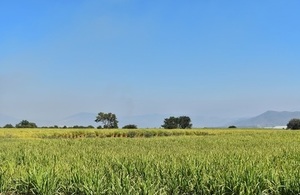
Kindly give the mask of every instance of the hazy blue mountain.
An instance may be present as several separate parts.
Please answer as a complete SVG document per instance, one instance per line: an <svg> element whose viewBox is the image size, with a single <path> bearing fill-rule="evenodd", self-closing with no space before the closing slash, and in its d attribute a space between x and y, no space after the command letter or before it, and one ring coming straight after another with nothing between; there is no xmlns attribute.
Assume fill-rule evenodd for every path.
<svg viewBox="0 0 300 195"><path fill-rule="evenodd" d="M118 118L121 125L118 126L129 124L135 124L139 127L146 128L160 128L163 123L165 118L170 118L168 117L173 116L177 117L180 115L172 115L154 114L150 114L148 115L143 115L127 117L120 117ZM238 120L236 118L232 118L212 117L201 116L193 115L188 116L190 117L192 121L193 127L227 127L230 122Z"/></svg>
<svg viewBox="0 0 300 195"><path fill-rule="evenodd" d="M239 119L235 118L227 118L223 117L209 116L191 116L191 120L192 120L193 127L227 127L232 124L232 121L235 121Z"/></svg>
<svg viewBox="0 0 300 195"><path fill-rule="evenodd" d="M158 114L146 114L148 115L144 115L126 116L120 117L117 119L121 122L119 122L119 127L121 127L128 124L134 124L142 128L159 128L163 124L164 118L168 117L166 115Z"/></svg>
<svg viewBox="0 0 300 195"><path fill-rule="evenodd" d="M173 116L177 117L180 115L174 115L168 114L170 115L164 114L166 115L160 114L149 114L147 115L142 115L126 117L119 117L120 124L119 127L121 127L127 124L135 124L139 127L144 128L160 128L163 123L165 118L170 118L168 117ZM214 117L210 117L193 115L189 115L192 121L193 127L227 127L227 123L237 120L236 118L230 118Z"/></svg>
<svg viewBox="0 0 300 195"><path fill-rule="evenodd" d="M1 127L7 124L11 124L14 125L20 122L20 120L16 118L9 116L1 114L0 115L0 125Z"/></svg>
<svg viewBox="0 0 300 195"><path fill-rule="evenodd" d="M93 113L81 112L67 117L60 120L56 122L56 125L61 126L65 126L63 125L70 126L78 125L81 126L87 126L91 125L95 126L99 126L95 121L97 114Z"/></svg>
<svg viewBox="0 0 300 195"><path fill-rule="evenodd" d="M282 112L274 111L268 111L264 113L254 117L237 121L233 123L235 125L239 127L266 127L283 126L287 125L290 119L295 118L300 118L300 112L296 112L280 111Z"/></svg>

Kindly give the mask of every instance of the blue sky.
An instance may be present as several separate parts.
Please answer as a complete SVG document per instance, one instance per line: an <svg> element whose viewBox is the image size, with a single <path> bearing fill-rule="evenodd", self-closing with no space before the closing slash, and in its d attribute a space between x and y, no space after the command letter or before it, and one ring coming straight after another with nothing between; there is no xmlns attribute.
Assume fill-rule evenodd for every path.
<svg viewBox="0 0 300 195"><path fill-rule="evenodd" d="M257 1L211 1L205 0L197 1L161 0L145 1L139 0L41 1L35 0L21 1L14 0L0 2L0 113L20 118L53 120L80 112L112 112L122 116L153 114L188 115L231 117L240 117L256 115L268 110L282 110L293 111L300 110L300 76L300 37L300 2L296 0L285 1L273 0Z"/></svg>

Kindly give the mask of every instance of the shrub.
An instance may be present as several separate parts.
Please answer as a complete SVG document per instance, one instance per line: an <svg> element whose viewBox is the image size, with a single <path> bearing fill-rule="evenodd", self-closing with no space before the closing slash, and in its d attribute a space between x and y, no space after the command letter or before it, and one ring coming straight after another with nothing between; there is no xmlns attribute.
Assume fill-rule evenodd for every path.
<svg viewBox="0 0 300 195"><path fill-rule="evenodd" d="M300 119L291 119L287 125L287 129L295 130L299 130L300 128Z"/></svg>
<svg viewBox="0 0 300 195"><path fill-rule="evenodd" d="M133 124L128 124L130 125L125 125L125 126L121 128L123 129L137 129L137 126Z"/></svg>
<svg viewBox="0 0 300 195"><path fill-rule="evenodd" d="M35 123L27 121L28 120L23 120L15 126L17 127L15 128L37 128L37 125Z"/></svg>
<svg viewBox="0 0 300 195"><path fill-rule="evenodd" d="M11 124L7 124L2 128L13 128L15 127Z"/></svg>
<svg viewBox="0 0 300 195"><path fill-rule="evenodd" d="M127 137L132 138L136 137L137 133L138 132L132 131L131 131L127 133Z"/></svg>
<svg viewBox="0 0 300 195"><path fill-rule="evenodd" d="M232 125L227 128L238 128L236 126Z"/></svg>

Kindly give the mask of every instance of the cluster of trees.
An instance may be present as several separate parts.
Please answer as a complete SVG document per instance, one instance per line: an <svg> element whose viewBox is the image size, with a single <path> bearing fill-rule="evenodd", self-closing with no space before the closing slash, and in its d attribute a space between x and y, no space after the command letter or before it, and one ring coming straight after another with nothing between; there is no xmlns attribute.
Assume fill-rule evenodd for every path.
<svg viewBox="0 0 300 195"><path fill-rule="evenodd" d="M162 126L163 128L168 129L188 129L192 128L191 120L190 117L186 116L182 116L178 117L171 116L171 117L164 119L164 124Z"/></svg>

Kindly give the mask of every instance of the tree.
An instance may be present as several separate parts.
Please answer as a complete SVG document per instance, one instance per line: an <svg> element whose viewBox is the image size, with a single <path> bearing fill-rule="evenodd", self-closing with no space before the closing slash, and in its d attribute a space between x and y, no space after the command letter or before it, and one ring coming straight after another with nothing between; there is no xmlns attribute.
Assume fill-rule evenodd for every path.
<svg viewBox="0 0 300 195"><path fill-rule="evenodd" d="M116 115L111 113L105 113L101 112L97 114L99 115L95 117L97 118L96 119L95 122L102 122L103 124L103 128L107 128L109 129L114 128L118 128L118 121Z"/></svg>
<svg viewBox="0 0 300 195"><path fill-rule="evenodd" d="M177 118L173 116L170 117L165 119L164 120L164 124L162 126L163 128L168 129L174 129L178 128L178 118Z"/></svg>
<svg viewBox="0 0 300 195"><path fill-rule="evenodd" d="M300 128L300 119L291 119L287 125L287 129L295 130L299 130Z"/></svg>
<svg viewBox="0 0 300 195"><path fill-rule="evenodd" d="M121 128L123 129L137 129L137 126L133 124L128 124L130 125L125 125L125 126Z"/></svg>
<svg viewBox="0 0 300 195"><path fill-rule="evenodd" d="M35 123L27 121L28 120L23 120L15 126L17 127L15 128L37 128L37 125Z"/></svg>
<svg viewBox="0 0 300 195"><path fill-rule="evenodd" d="M178 128L183 129L191 128L192 126L190 117L186 116L182 116L178 117L171 116L171 117L164 119L164 124L162 126L163 128L168 129L174 129Z"/></svg>
<svg viewBox="0 0 300 195"><path fill-rule="evenodd" d="M190 117L186 116L180 116L178 119L178 127L182 129L190 129L192 126Z"/></svg>

